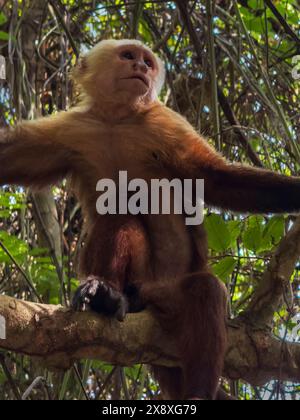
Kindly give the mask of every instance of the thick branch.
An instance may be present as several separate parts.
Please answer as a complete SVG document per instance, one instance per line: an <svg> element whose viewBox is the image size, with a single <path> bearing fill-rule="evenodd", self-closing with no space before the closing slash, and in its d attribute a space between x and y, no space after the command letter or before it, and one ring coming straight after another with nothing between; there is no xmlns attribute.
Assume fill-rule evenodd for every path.
<svg viewBox="0 0 300 420"><path fill-rule="evenodd" d="M273 256L267 269L260 283L255 292L247 310L242 316L252 320L253 323L266 324L271 324L273 319L274 314L280 307L283 302L284 293L290 281L290 279L300 255L300 217L298 217L290 231L287 234L281 241Z"/></svg>
<svg viewBox="0 0 300 420"><path fill-rule="evenodd" d="M65 369L69 368L74 361L82 358L103 360L109 363L127 366L136 363L147 363L166 366L178 366L179 362L176 353L174 343L161 329L158 323L148 311L127 315L126 321L122 323L90 313L77 313L58 306L37 304L18 300L5 296L0 296L0 313L6 320L6 340L0 340L0 348L41 358L48 366ZM294 344L284 344L270 335L269 331L263 330L255 330L246 324L230 321L229 330L229 342L224 375L233 379L240 378L250 383L258 385L280 376L281 380L300 381L300 345Z"/></svg>

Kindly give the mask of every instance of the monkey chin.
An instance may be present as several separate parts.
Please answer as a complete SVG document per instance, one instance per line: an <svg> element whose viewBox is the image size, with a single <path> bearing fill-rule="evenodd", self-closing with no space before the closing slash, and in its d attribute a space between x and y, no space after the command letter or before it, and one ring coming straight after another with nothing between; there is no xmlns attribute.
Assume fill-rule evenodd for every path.
<svg viewBox="0 0 300 420"><path fill-rule="evenodd" d="M124 86L133 94L137 96L144 96L148 93L149 89L145 82L138 78L127 78L129 79L124 79Z"/></svg>

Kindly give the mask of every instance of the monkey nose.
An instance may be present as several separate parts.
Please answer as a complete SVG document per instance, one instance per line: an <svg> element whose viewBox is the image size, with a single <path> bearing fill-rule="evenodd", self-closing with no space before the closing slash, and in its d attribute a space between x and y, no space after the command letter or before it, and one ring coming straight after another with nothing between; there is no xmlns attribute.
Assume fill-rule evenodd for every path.
<svg viewBox="0 0 300 420"><path fill-rule="evenodd" d="M148 72L147 71L147 67L146 64L142 61L138 61L134 63L134 68L135 70L139 70L143 72L144 73Z"/></svg>

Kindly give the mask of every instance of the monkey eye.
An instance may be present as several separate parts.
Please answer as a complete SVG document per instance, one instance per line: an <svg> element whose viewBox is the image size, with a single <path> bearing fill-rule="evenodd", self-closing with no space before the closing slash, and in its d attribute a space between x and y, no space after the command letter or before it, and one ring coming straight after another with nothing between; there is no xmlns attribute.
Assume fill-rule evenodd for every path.
<svg viewBox="0 0 300 420"><path fill-rule="evenodd" d="M147 59L144 61L147 66L147 67L152 68L154 68L154 65L152 60L151 59Z"/></svg>
<svg viewBox="0 0 300 420"><path fill-rule="evenodd" d="M122 58L128 59L129 60L133 60L134 58L134 56L132 52L130 51L126 51L122 53Z"/></svg>

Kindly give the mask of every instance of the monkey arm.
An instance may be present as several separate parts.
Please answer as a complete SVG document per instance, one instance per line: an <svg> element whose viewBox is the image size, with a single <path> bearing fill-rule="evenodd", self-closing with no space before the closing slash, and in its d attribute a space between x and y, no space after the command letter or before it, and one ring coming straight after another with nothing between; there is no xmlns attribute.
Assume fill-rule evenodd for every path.
<svg viewBox="0 0 300 420"><path fill-rule="evenodd" d="M291 213L300 211L300 178L291 176L286 176L267 170L229 162L218 153L202 138L198 136L196 139L187 138L187 143L184 152L180 152L181 157L179 165L182 176L186 178L190 177L193 178L204 179L205 197L205 202L209 205L219 208L238 212L261 213Z"/></svg>
<svg viewBox="0 0 300 420"><path fill-rule="evenodd" d="M205 179L205 203L220 208L239 212L262 213L291 213L300 211L300 178L278 174L271 171L238 164L233 164L225 159L200 136L187 121L173 111L165 107L159 107L159 113L156 117L160 125L165 131L162 137L166 139L162 155L165 163L174 174L182 178Z"/></svg>
<svg viewBox="0 0 300 420"><path fill-rule="evenodd" d="M54 183L67 175L71 168L72 150L62 143L57 140L64 129L64 117L56 117L43 118L35 121L25 122L13 128L0 130L0 185L9 184L17 184L27 186L32 186L41 188L49 184Z"/></svg>
<svg viewBox="0 0 300 420"><path fill-rule="evenodd" d="M300 211L300 178L290 176L286 176L267 170L229 162L218 153L201 137L197 137L196 141L189 139L190 143L186 151L183 156L183 161L185 177L189 173L192 178L204 179L205 195L205 202L209 205L220 208L238 212L261 213L291 213Z"/></svg>
<svg viewBox="0 0 300 420"><path fill-rule="evenodd" d="M300 178L285 176L266 170L225 162L221 167L212 167L203 169L203 177L205 181L205 201L210 205L221 208L241 212L264 213L281 213L286 212L291 213L300 211Z"/></svg>

